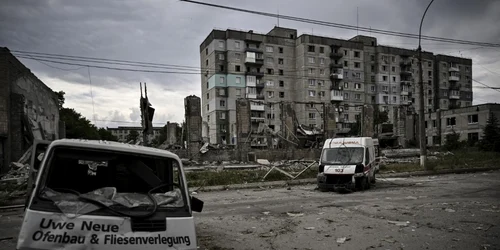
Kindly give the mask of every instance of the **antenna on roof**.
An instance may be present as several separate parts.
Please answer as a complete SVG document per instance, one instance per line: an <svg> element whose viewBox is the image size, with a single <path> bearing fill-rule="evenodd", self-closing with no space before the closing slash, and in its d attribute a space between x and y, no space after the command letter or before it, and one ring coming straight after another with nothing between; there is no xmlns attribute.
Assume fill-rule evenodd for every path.
<svg viewBox="0 0 500 250"><path fill-rule="evenodd" d="M278 5L277 14L277 25L279 28L279 7Z"/></svg>
<svg viewBox="0 0 500 250"><path fill-rule="evenodd" d="M359 35L359 11L357 6L357 35Z"/></svg>

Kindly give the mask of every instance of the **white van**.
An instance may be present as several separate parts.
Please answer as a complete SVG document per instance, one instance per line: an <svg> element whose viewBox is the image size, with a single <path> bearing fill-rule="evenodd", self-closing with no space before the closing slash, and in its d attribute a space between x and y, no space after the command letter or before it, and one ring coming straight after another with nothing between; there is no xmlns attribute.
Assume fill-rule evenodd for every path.
<svg viewBox="0 0 500 250"><path fill-rule="evenodd" d="M33 150L32 169L39 172L29 175L37 178L30 187L23 223L19 234L17 246L17 250L60 249L191 249L197 249L194 219L192 215L193 211L202 212L203 202L189 195L183 168L178 156L168 151L145 147L112 142L64 139L51 142L36 143Z"/></svg>
<svg viewBox="0 0 500 250"><path fill-rule="evenodd" d="M327 139L324 144L320 159L319 172L317 176L318 188L323 191L328 190L343 189L352 191L357 190L362 190L370 188L370 184L375 183L375 150L372 137L361 137L355 138L351 137L349 138L343 138Z"/></svg>

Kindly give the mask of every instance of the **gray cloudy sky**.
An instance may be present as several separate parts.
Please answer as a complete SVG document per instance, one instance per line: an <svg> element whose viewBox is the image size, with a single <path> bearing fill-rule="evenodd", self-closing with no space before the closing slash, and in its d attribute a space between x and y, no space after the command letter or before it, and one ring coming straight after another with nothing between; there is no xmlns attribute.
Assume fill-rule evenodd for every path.
<svg viewBox="0 0 500 250"><path fill-rule="evenodd" d="M3 0L0 6L0 46L16 50L147 62L193 66L199 66L199 45L213 28L231 28L266 33L277 23L276 19L191 4L174 0L24 0ZM147 82L150 100L157 111L154 121L158 125L171 121L182 122L184 113L183 98L188 95L200 95L200 76L191 74L166 74L117 71L91 68L90 73L93 87L94 107L98 126L114 126L139 124L139 82ZM252 1L232 0L211 0L207 2L275 13L279 10L280 14L347 24L356 25L356 9L359 8L359 26L417 34L421 15L428 4L428 0L353 0L349 1L331 0L256 0ZM500 43L500 1L490 0L435 0L426 16L423 27L424 35L494 43ZM66 106L74 108L91 120L93 111L87 68L49 63L44 64L28 59L20 60L53 90L66 92ZM480 48L473 46L423 41L423 49L444 54L473 58L473 79L500 88L500 48ZM347 39L356 35L356 31L352 31L289 21L280 20L280 27L297 28L299 32ZM417 40L377 35L381 44L413 49L417 48ZM500 92L474 87L474 104L497 102Z"/></svg>

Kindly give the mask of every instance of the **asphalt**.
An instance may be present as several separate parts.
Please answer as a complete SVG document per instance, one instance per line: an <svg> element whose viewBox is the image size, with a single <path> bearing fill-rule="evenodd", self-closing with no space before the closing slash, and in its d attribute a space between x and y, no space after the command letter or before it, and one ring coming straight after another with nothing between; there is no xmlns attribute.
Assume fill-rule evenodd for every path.
<svg viewBox="0 0 500 250"><path fill-rule="evenodd" d="M195 218L200 249L500 249L500 170L488 172L431 176L386 178L378 180L376 186L367 191L343 194L317 191L314 184L272 188L260 187L235 190L205 192L200 191L196 196L205 202L204 212L195 214ZM22 210L0 211L0 250L15 249L15 244L22 219Z"/></svg>

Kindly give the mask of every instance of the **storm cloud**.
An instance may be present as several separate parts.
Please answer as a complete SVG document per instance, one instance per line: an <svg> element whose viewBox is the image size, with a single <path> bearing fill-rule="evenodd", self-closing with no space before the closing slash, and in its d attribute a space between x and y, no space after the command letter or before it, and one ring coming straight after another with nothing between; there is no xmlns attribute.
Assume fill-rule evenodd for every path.
<svg viewBox="0 0 500 250"><path fill-rule="evenodd" d="M3 0L0 9L0 45L15 50L158 63L199 67L199 45L213 28L225 29L230 28L265 33L278 23L278 19L196 5L175 0L78 1L74 0ZM130 72L91 68L57 64L21 58L22 62L52 89L66 91L66 106L74 108L90 120L96 117L97 126L139 125L140 117L138 110L140 93L139 82L147 82L149 99L156 109L155 125L160 125L168 121L181 122L184 116L183 97L190 95L201 95L200 76L196 74L165 74L141 72ZM343 1L321 0L304 1L294 0L263 0L245 1L211 0L212 3L306 18L355 25L359 19L359 26L418 34L420 20L428 1L416 0L363 0ZM428 11L421 31L425 35L494 43L500 41L500 30L497 25L500 21L500 1L436 0ZM498 78L500 74L500 48L480 48L476 46L422 41L423 50L473 59L473 78L491 86L499 87ZM279 26L298 29L299 34L304 33L347 39L357 35L357 31L334 28L284 20L279 20ZM417 48L418 40L359 32L359 34L376 36L381 44L413 49ZM500 95L497 91L474 87L474 104L496 101Z"/></svg>

